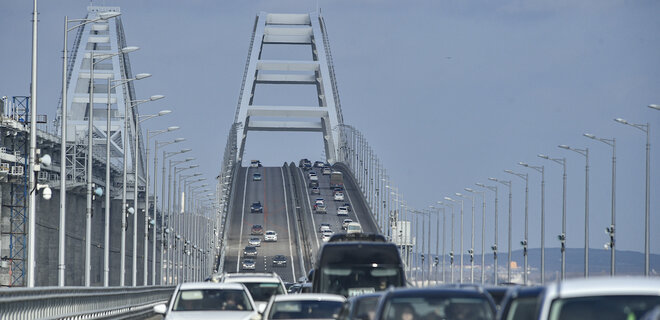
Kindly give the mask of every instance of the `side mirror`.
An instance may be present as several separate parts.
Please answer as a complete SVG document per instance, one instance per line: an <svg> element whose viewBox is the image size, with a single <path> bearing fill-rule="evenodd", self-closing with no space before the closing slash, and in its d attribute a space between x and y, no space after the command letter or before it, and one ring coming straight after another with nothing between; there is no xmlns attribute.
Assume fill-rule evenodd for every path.
<svg viewBox="0 0 660 320"><path fill-rule="evenodd" d="M164 315L167 311L167 305L165 304L159 304L153 307L153 309L154 313L159 314L160 314Z"/></svg>

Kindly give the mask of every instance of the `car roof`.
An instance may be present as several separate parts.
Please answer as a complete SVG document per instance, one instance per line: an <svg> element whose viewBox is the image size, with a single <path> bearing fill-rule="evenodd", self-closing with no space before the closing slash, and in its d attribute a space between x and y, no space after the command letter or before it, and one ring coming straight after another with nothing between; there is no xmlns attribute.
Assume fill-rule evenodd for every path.
<svg viewBox="0 0 660 320"><path fill-rule="evenodd" d="M183 283L179 285L179 290L203 289L229 289L244 290L244 286L239 283L226 283L204 282L186 282L188 283Z"/></svg>
<svg viewBox="0 0 660 320"><path fill-rule="evenodd" d="M331 294L313 293L299 293L301 294L289 295L276 295L274 298L274 302L287 301L329 301L342 302L346 301L346 298L340 295Z"/></svg>
<svg viewBox="0 0 660 320"><path fill-rule="evenodd" d="M639 295L637 294L660 296L660 279L647 278L643 277L595 277L587 279L570 279L560 283L549 284L546 292L561 297L574 297L600 295Z"/></svg>

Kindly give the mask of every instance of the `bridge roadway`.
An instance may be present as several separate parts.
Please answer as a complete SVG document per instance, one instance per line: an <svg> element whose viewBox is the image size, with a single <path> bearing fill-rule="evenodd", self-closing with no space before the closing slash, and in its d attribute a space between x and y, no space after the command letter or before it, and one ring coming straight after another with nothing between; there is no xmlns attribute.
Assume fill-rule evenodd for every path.
<svg viewBox="0 0 660 320"><path fill-rule="evenodd" d="M250 234L252 225L261 224L264 230L275 230L278 235L278 242L262 242L258 250L257 263L255 272L277 272L284 281L294 282L299 278L306 275L312 265L323 242L318 231L320 223L328 223L335 233L342 232L342 222L346 217L336 215L337 208L345 202L350 203L352 209L348 217L362 225L364 232L377 232L376 224L370 214L359 189L348 172L344 172L345 201L334 201L328 175L322 175L320 168L314 168L319 178L320 195L312 195L307 172L292 165L280 167L240 168L236 177L237 181L233 199L233 209L230 213L224 271L229 272L253 272L249 270L242 270L242 255L249 238L255 236ZM327 214L314 213L313 206L316 198L323 198L327 207ZM272 267L272 257L280 253L287 257L287 267ZM250 205L256 201L260 201L264 207L264 213L250 213ZM261 172L262 181L252 181L254 172Z"/></svg>

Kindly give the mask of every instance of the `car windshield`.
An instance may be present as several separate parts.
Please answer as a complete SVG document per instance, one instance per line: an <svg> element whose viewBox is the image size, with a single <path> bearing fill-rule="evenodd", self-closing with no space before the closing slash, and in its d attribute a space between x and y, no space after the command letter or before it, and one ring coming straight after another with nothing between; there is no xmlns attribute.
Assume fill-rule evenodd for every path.
<svg viewBox="0 0 660 320"><path fill-rule="evenodd" d="M551 304L549 319L554 320L589 319L640 319L643 315L657 306L660 306L660 296L646 296L630 295L628 296L601 296L558 299Z"/></svg>
<svg viewBox="0 0 660 320"><path fill-rule="evenodd" d="M285 292L281 285L276 282L251 282L247 283L242 283L246 286L252 297L256 301L269 301L270 297L276 294L284 294Z"/></svg>
<svg viewBox="0 0 660 320"><path fill-rule="evenodd" d="M489 320L494 318L493 312L487 299L475 297L436 297L432 294L420 294L420 296L408 297L397 297L387 301L383 309L383 320L416 320L420 319L429 320L435 320L446 319L450 320L463 319L472 319Z"/></svg>
<svg viewBox="0 0 660 320"><path fill-rule="evenodd" d="M343 303L338 301L282 301L274 303L267 319L331 319L336 317Z"/></svg>
<svg viewBox="0 0 660 320"><path fill-rule="evenodd" d="M254 311L247 294L242 290L212 289L189 289L179 291L173 305L173 311L220 311L224 310L243 311Z"/></svg>
<svg viewBox="0 0 660 320"><path fill-rule="evenodd" d="M325 292L333 293L348 296L354 296L366 293L371 293L384 290L391 285L396 286L400 286L402 277L400 274L398 266L379 264L376 268L371 264L366 265L329 265L323 268L321 276L321 286Z"/></svg>

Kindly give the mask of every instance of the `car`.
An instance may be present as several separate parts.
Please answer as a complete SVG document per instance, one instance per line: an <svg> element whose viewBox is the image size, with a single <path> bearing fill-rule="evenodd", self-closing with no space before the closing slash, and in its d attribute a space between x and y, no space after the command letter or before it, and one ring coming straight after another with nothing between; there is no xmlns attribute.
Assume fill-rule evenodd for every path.
<svg viewBox="0 0 660 320"><path fill-rule="evenodd" d="M326 164L324 162L320 161L315 161L313 166L317 168L322 168L326 166Z"/></svg>
<svg viewBox="0 0 660 320"><path fill-rule="evenodd" d="M331 230L331 225L328 223L321 223L319 226L319 232L322 232L326 230Z"/></svg>
<svg viewBox="0 0 660 320"><path fill-rule="evenodd" d="M318 187L314 187L312 188L311 188L310 192L311 194L320 195L320 189Z"/></svg>
<svg viewBox="0 0 660 320"><path fill-rule="evenodd" d="M264 241L267 242L276 242L278 238L278 236L276 232L272 230L267 230L264 236Z"/></svg>
<svg viewBox="0 0 660 320"><path fill-rule="evenodd" d="M405 288L385 291L380 299L374 319L456 319L494 319L496 307L492 298L482 288L476 287L471 288L467 287L461 288L441 287Z"/></svg>
<svg viewBox="0 0 660 320"><path fill-rule="evenodd" d="M263 234L263 227L261 225L257 224L256 224L251 227L251 234L254 235L259 235Z"/></svg>
<svg viewBox="0 0 660 320"><path fill-rule="evenodd" d="M342 296L331 294L305 293L276 296L270 300L263 314L263 320L278 319L335 319L339 312L346 299Z"/></svg>
<svg viewBox="0 0 660 320"><path fill-rule="evenodd" d="M256 181L260 181L262 180L262 176L261 173L257 172L255 173L253 173L253 179L251 180Z"/></svg>
<svg viewBox="0 0 660 320"><path fill-rule="evenodd" d="M286 267L287 263L287 260L285 256L283 255L275 255L272 260L272 266L275 267Z"/></svg>
<svg viewBox="0 0 660 320"><path fill-rule="evenodd" d="M309 171L308 173L308 177L312 178L311 177L311 176L315 176L318 174L314 171Z"/></svg>
<svg viewBox="0 0 660 320"><path fill-rule="evenodd" d="M299 167L302 168L306 166L308 163L311 168L311 161L305 158L304 158L299 161Z"/></svg>
<svg viewBox="0 0 660 320"><path fill-rule="evenodd" d="M258 237L251 237L250 239L249 237L248 243L250 246L259 247L261 244L261 239Z"/></svg>
<svg viewBox="0 0 660 320"><path fill-rule="evenodd" d="M350 234L353 233L362 233L362 228L360 224L356 222L352 222L348 224L346 228L346 233Z"/></svg>
<svg viewBox="0 0 660 320"><path fill-rule="evenodd" d="M571 279L550 284L546 286L542 296L539 312L534 318L541 319L640 319L660 304L660 279L647 277L604 277L591 277L587 279Z"/></svg>
<svg viewBox="0 0 660 320"><path fill-rule="evenodd" d="M332 173L332 169L329 167L324 167L322 170L322 175L330 175Z"/></svg>
<svg viewBox="0 0 660 320"><path fill-rule="evenodd" d="M315 205L314 208L315 212L318 213L327 213L327 209L325 205Z"/></svg>
<svg viewBox="0 0 660 320"><path fill-rule="evenodd" d="M323 198L316 198L315 200L315 204L320 205L324 205L325 203Z"/></svg>
<svg viewBox="0 0 660 320"><path fill-rule="evenodd" d="M496 305L499 306L509 291L511 289L516 287L518 286L505 285L501 285L503 286L487 286L483 288L490 294L490 295L493 299Z"/></svg>
<svg viewBox="0 0 660 320"><path fill-rule="evenodd" d="M350 213L352 211L352 207L350 203L348 202L346 202L343 204L344 208L345 206Z"/></svg>
<svg viewBox="0 0 660 320"><path fill-rule="evenodd" d="M346 229L349 223L353 222L353 220L349 218L345 219L344 219L342 223L342 228L345 229Z"/></svg>
<svg viewBox="0 0 660 320"><path fill-rule="evenodd" d="M376 292L378 293L366 294L352 297L347 300L342 307L339 313L337 320L368 320L373 319L379 300L382 295L382 292Z"/></svg>
<svg viewBox="0 0 660 320"><path fill-rule="evenodd" d="M276 273L270 272L272 273L225 273L220 277L220 282L225 283L241 283L246 287L259 310L264 310L271 297L275 295L282 295L286 294L286 289L283 281Z"/></svg>
<svg viewBox="0 0 660 320"><path fill-rule="evenodd" d="M242 262L242 269L245 270L255 270L256 268L256 261L253 259L249 258L245 258Z"/></svg>
<svg viewBox="0 0 660 320"><path fill-rule="evenodd" d="M334 195L334 201L344 201L344 196L343 192L335 192Z"/></svg>
<svg viewBox="0 0 660 320"><path fill-rule="evenodd" d="M263 207L260 201L256 201L258 202L253 202L250 208L250 212L253 213L263 213Z"/></svg>
<svg viewBox="0 0 660 320"><path fill-rule="evenodd" d="M257 168L262 166L262 165L259 160L251 160L251 162L250 167Z"/></svg>
<svg viewBox="0 0 660 320"><path fill-rule="evenodd" d="M175 319L188 319L193 316L196 319L232 319L249 320L259 316L253 299L245 286L239 283L190 282L186 282L178 285L169 299L169 303L165 304L159 304L153 307L153 312L168 320Z"/></svg>
<svg viewBox="0 0 660 320"><path fill-rule="evenodd" d="M254 257L258 255L257 248L254 246L247 246L244 248L243 255L245 257Z"/></svg>
<svg viewBox="0 0 660 320"><path fill-rule="evenodd" d="M324 230L321 235L321 239L325 242L328 242L334 233L333 231L329 230Z"/></svg>
<svg viewBox="0 0 660 320"><path fill-rule="evenodd" d="M311 181L318 181L318 177L314 172L310 172L309 179Z"/></svg>
<svg viewBox="0 0 660 320"><path fill-rule="evenodd" d="M337 215L340 216L347 216L348 214L348 210L343 206L337 208Z"/></svg>
<svg viewBox="0 0 660 320"><path fill-rule="evenodd" d="M544 287L529 287L513 286L508 289L505 295L499 304L497 319L532 319L536 317L536 311L539 306L539 298L543 291ZM490 288L486 288L487 292Z"/></svg>
<svg viewBox="0 0 660 320"><path fill-rule="evenodd" d="M308 185L311 188L317 187L318 189L319 185L318 181L310 181Z"/></svg>

